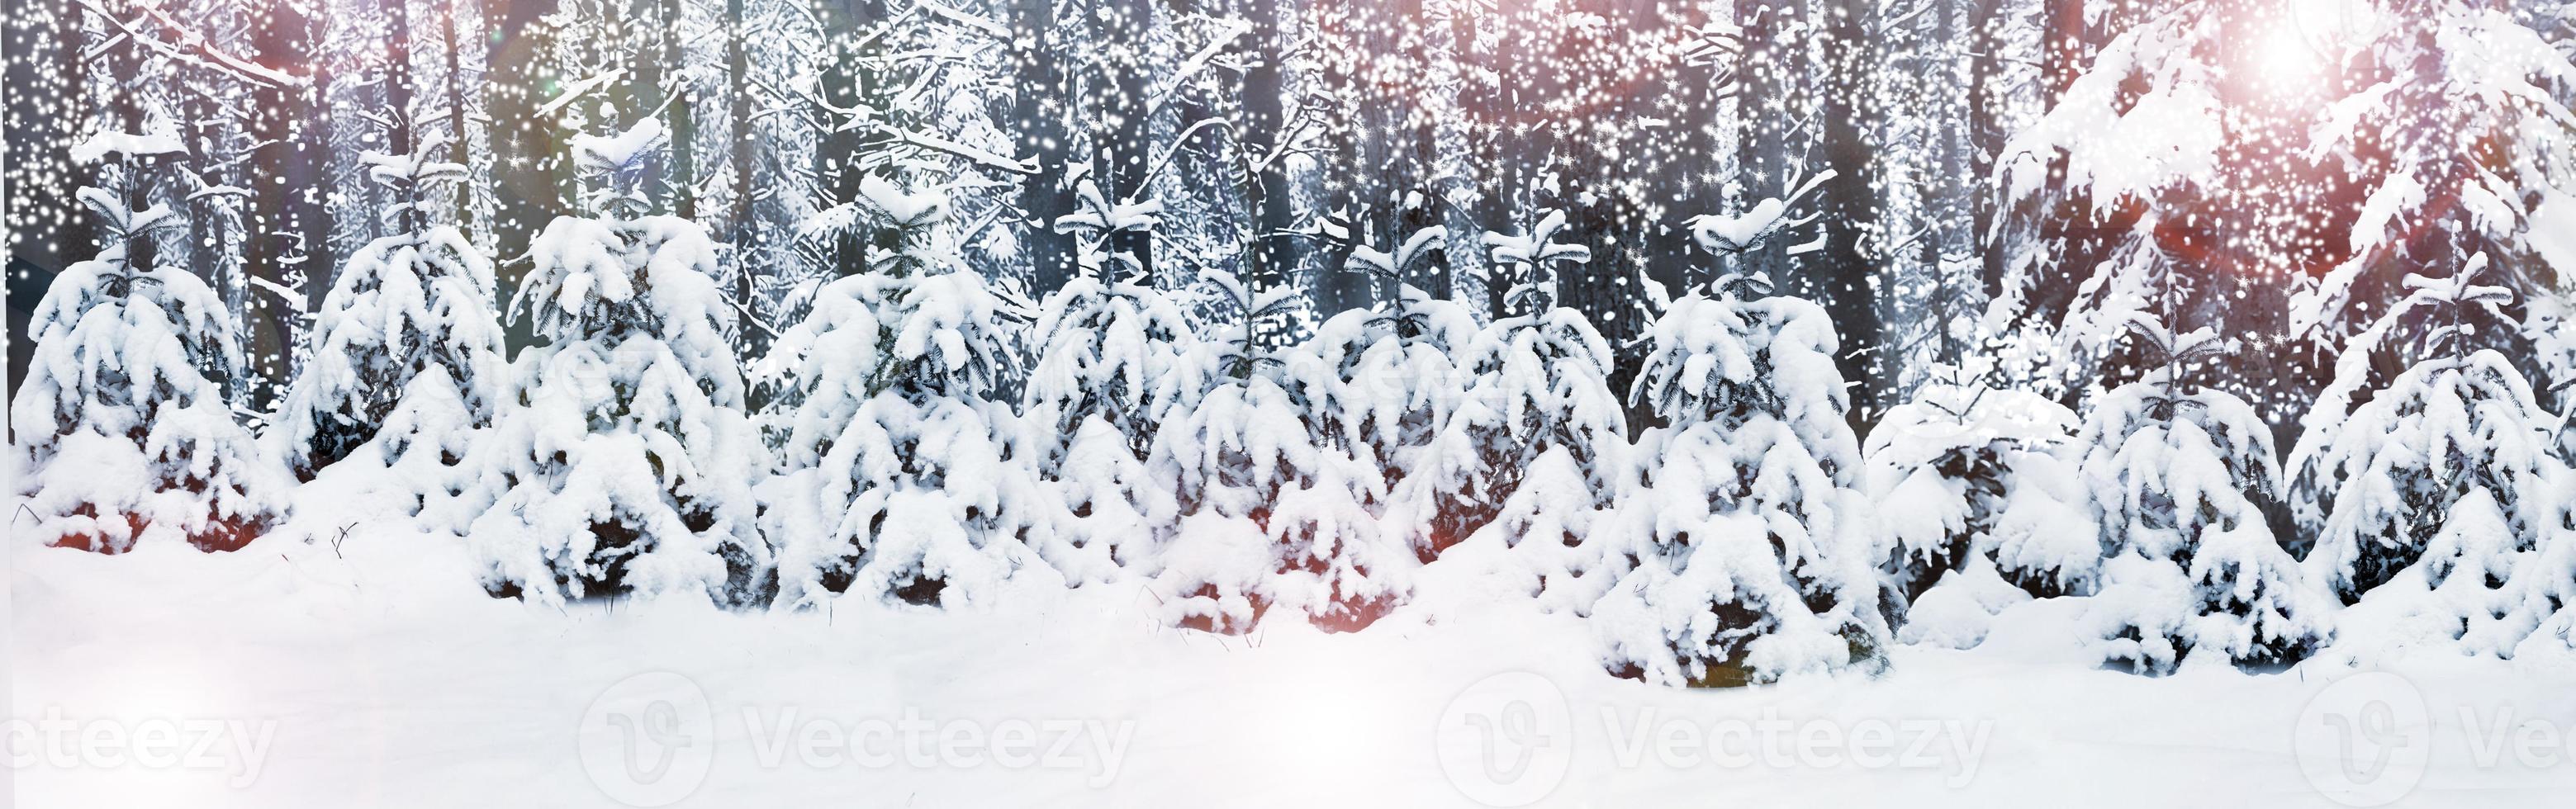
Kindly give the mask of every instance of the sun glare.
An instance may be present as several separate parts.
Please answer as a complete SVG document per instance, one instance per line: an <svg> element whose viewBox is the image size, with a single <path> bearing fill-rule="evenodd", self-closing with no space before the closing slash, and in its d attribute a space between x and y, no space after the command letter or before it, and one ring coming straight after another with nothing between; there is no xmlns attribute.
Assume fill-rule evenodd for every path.
<svg viewBox="0 0 2576 809"><path fill-rule="evenodd" d="M2370 15L2369 11L2346 0L2283 0L2249 37L2251 54L2244 62L2256 73L2247 82L2278 98L2295 98L2317 95L2336 68L2344 42L2350 41Z"/></svg>
<svg viewBox="0 0 2576 809"><path fill-rule="evenodd" d="M2298 21L2298 14L2292 13L2270 23L2257 44L2256 58L2250 61L2260 73L2252 80L2270 94L2281 97L2298 97L2312 92L2325 71L2325 59L2320 43L2308 36Z"/></svg>

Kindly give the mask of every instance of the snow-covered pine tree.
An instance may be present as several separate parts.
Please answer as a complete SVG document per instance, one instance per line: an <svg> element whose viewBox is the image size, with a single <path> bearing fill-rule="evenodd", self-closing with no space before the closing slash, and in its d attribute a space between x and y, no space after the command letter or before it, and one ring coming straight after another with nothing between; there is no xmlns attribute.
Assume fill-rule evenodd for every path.
<svg viewBox="0 0 2576 809"><path fill-rule="evenodd" d="M1642 535L1638 564L1594 607L1592 619L1612 671L1664 684L1737 685L1876 663L1888 642L1864 497L1854 488L1859 462L1857 440L1845 420L1849 397L1833 358L1838 341L1823 308L1802 299L1770 295L1767 280L1729 275L1707 290L1676 301L1650 332L1652 350L1630 396L1647 404L1667 424L1640 437L1635 531Z"/></svg>
<svg viewBox="0 0 2576 809"><path fill-rule="evenodd" d="M2576 652L2576 495L2566 494L2576 491L2576 468L2561 465L2553 470L2558 479L2543 490L2558 492L2556 517L2545 519L2542 529L2552 538L2545 539L2538 551L2518 561L2513 572L2515 600L2507 614L2513 617L2531 616L2538 619L2532 630L2506 655L2517 660L2532 660L2544 654L2568 655Z"/></svg>
<svg viewBox="0 0 2576 809"><path fill-rule="evenodd" d="M2026 391L1988 388L1975 373L1953 366L1937 371L1909 402L1890 409L1870 434L1864 450L1863 488L1879 514L1880 544L1891 552L1884 564L1901 614L1898 640L1965 648L1983 641L1989 618L2009 605L2033 598L2088 593L2101 563L2101 549L2087 494L2064 455L2073 438L2076 416L2051 400Z"/></svg>
<svg viewBox="0 0 2576 809"><path fill-rule="evenodd" d="M2396 606L2371 608L2368 631L2398 630L2403 636L2370 641L2458 643L2468 652L2507 655L2544 615L2522 609L2514 589L2534 586L2517 570L2559 532L2564 465L2551 454L2562 418L2541 408L2524 376L2505 355L2481 346L2478 333L2515 330L2512 290L2483 283L2488 257L2479 253L2453 278L2405 278L2409 294L2345 346L2336 378L2306 420L2307 429L2291 456L2293 514L2314 544L2304 560L2311 574L2347 605L2376 600ZM2371 378L2371 364L2389 355L2411 359L2409 366L2357 406L2349 404Z"/></svg>
<svg viewBox="0 0 2576 809"><path fill-rule="evenodd" d="M2269 428L2243 399L2181 381L2186 369L2222 353L2225 343L2207 328L2176 337L2160 322L2140 315L2131 319L2131 333L2162 366L2141 380L2103 393L2092 406L2077 444L2086 448L2079 472L2098 512L2106 558L2090 619L2104 640L2105 661L2145 674L2168 674L2186 662L2223 662L2265 667L2294 664L2329 639L2331 602L2281 547L2264 515L2263 500L2280 496L2281 482Z"/></svg>
<svg viewBox="0 0 2576 809"><path fill-rule="evenodd" d="M2331 420L2349 412L2351 385L2387 383L2385 375L2363 382L2353 377L2349 352L2386 352L2370 334L2388 311L2408 307L2410 278L2464 278L2481 262L2484 283L2513 294L2496 310L2517 316L2565 287L2576 264L2563 237L2576 218L2576 116L2565 106L2576 99L2576 65L2531 27L2542 18L2515 19L2516 12L2541 12L2536 6L2475 0L2347 0L2324 33L2337 40L2347 94L2326 102L2303 150L2318 157L2325 172L2348 177L2350 216L2329 217L2349 251L2314 281L2301 277L2287 315L2292 333L2338 359L2313 412ZM2455 339L2500 350L2520 376L2537 379L2548 373L2546 352L2533 351L2536 335L2494 325ZM2402 357L2371 359L2393 370L2411 364Z"/></svg>
<svg viewBox="0 0 2576 809"><path fill-rule="evenodd" d="M482 464L497 501L470 526L475 548L485 561L487 590L545 602L618 594L698 593L724 606L765 602L774 587L770 547L757 530L752 476L765 465L763 448L744 411L744 378L723 335L733 314L713 280L716 250L704 230L689 220L645 213L653 206L648 166L666 139L657 120L648 118L616 137L577 136L571 147L589 182L584 200L592 215L555 218L529 248L532 265L510 307L528 315L544 345L523 349L514 368L517 384L503 404Z"/></svg>
<svg viewBox="0 0 2576 809"><path fill-rule="evenodd" d="M1624 411L1607 381L1615 360L1606 342L1579 312L1561 307L1491 322L1458 355L1458 371L1469 376L1467 392L1430 449L1429 465L1411 486L1431 508L1411 521L1416 551L1438 561L1424 571L1422 588L1435 599L1481 599L1536 596L1543 609L1586 611L1627 568L1632 547L1617 520L1618 498L1632 481Z"/></svg>
<svg viewBox="0 0 2576 809"><path fill-rule="evenodd" d="M2454 277L2480 256L2493 256L2486 281L2529 301L2566 285L2568 268L2549 260L2550 247L2576 215L2576 162L2576 116L2567 109L2576 80L2576 64L2501 4L2475 0L2350 0L2339 27L2356 92L2328 103L2305 148L2326 158L2326 167L2348 173L2364 188L2345 235L2352 253L2292 301L2292 327L2331 347L2367 330L2385 306L2406 297L2406 276Z"/></svg>
<svg viewBox="0 0 2576 809"><path fill-rule="evenodd" d="M158 262L153 242L162 231L186 230L185 220L163 204L135 210L129 199L147 198L134 160L144 138L102 135L91 140L116 156L101 168L101 185L78 189L77 198L96 215L103 247L95 258L73 264L56 275L29 320L35 351L10 409L18 492L38 523L28 535L47 545L119 554L145 543L185 541L203 551L237 550L287 517L286 478L229 409L222 385L241 365L232 322L221 298L187 270Z"/></svg>
<svg viewBox="0 0 2576 809"><path fill-rule="evenodd" d="M1184 313L1168 295L1137 274L1141 268L1133 255L1109 253L1108 243L1119 231L1150 229L1158 222L1156 202L1111 203L1083 163L1071 168L1078 208L1056 220L1055 229L1073 237L1078 275L1046 297L1032 334L1037 338L1036 364L1022 388L1022 412L1032 431L1028 438L1039 481L1064 509L1037 549L1074 586L1116 577L1124 566L1146 564L1132 556L1143 551L1152 526L1175 519L1170 493L1155 484L1144 463L1166 418L1188 406L1205 387L1204 367L1187 361L1198 339Z"/></svg>
<svg viewBox="0 0 2576 809"><path fill-rule="evenodd" d="M2525 326L2533 347L2538 374L2531 380L2543 407L2560 413L2562 421L2558 431L2557 454L2562 461L2576 466L2576 293L2554 296L2541 296L2529 302Z"/></svg>
<svg viewBox="0 0 2576 809"><path fill-rule="evenodd" d="M2275 427L2290 423L2316 386L2321 354L2294 343L2272 350L2289 317L2291 295L2312 280L2301 268L2334 264L2344 256L2334 221L2348 221L2356 180L2330 156L2305 148L2312 130L2328 130L2319 93L2340 85L2339 36L2301 15L2335 3L2214 2L2113 4L2081 10L2053 3L2048 59L2055 92L2049 110L2015 135L1994 165L2000 208L1987 236L1998 286L1984 325L2009 382L2070 403L2155 367L2123 339L2132 313L2154 312L2171 322L2203 322L2220 315L2242 332L2263 336L2263 348L2235 356L2236 373L2207 381L2251 403ZM2064 39L2066 33L2117 31L2107 39Z"/></svg>
<svg viewBox="0 0 2576 809"><path fill-rule="evenodd" d="M1399 523L1426 521L1429 505L1408 482L1429 463L1433 439L1446 428L1463 395L1463 376L1452 360L1477 334L1474 319L1459 304L1431 299L1427 294L1402 282L1407 273L1418 272L1441 242L1442 230L1434 227L1417 230L1388 252L1354 244L1347 268L1370 276L1375 286L1392 290L1383 305L1347 311L1328 319L1310 340L1310 352L1323 366L1303 375L1312 385L1301 393L1318 407L1317 425L1329 442L1375 464L1390 493L1386 517Z"/></svg>
<svg viewBox="0 0 2576 809"><path fill-rule="evenodd" d="M1080 276L1097 278L1104 285L1139 274L1145 268L1144 257L1126 250L1112 251L1113 240L1126 233L1150 233L1160 222L1163 206L1155 199L1113 198L1101 188L1093 159L1068 164L1064 181L1073 191L1075 209L1054 219L1053 231L1071 236L1074 248L1074 265Z"/></svg>
<svg viewBox="0 0 2576 809"><path fill-rule="evenodd" d="M790 363L800 389L788 430L780 477L764 485L770 527L779 542L778 606L802 608L826 604L837 595L949 607L989 603L1009 581L1038 579L1061 586L1029 546L1042 542L1055 516L1034 476L1032 444L1007 406L989 399L1007 360L999 324L1026 314L1009 311L946 238L947 199L935 192L906 192L883 178L869 178L860 191L891 231L870 240L869 271L832 282L819 291L807 318L780 338L770 361Z"/></svg>
<svg viewBox="0 0 2576 809"><path fill-rule="evenodd" d="M2219 273L2182 278L2177 296L2166 295L2174 266L2188 256L2214 252L2208 225L2239 220L2193 216L2193 209L2229 197L2218 167L2232 135L2222 70L2201 46L2223 33L2213 4L2195 4L2145 18L2105 43L2068 43L2066 47L2100 46L2091 63L2051 99L2050 109L2009 141L1994 178L2004 209L1991 237L1999 245L2000 284L1987 316L1987 329L2002 342L2003 374L2012 384L2072 403L2090 382L2118 378L2129 369L2106 371L2134 313L2148 310L2179 320L2179 312L2156 308L2174 296L2197 312L2219 296Z"/></svg>
<svg viewBox="0 0 2576 809"><path fill-rule="evenodd" d="M1351 630L1370 624L1408 591L1417 560L1400 535L1390 531L1375 517L1387 495L1375 464L1346 450L1321 425L1322 412L1312 393L1324 387L1320 358L1270 351L1257 342L1254 327L1301 304L1302 289L1265 285L1248 262L1237 276L1212 270L1201 277L1227 298L1234 319L1219 338L1202 342L1189 361L1202 367L1211 384L1185 416L1168 419L1153 446L1149 467L1174 491L1179 519L1156 527L1152 586L1164 617L1180 626L1224 633L1247 633L1273 606L1300 613L1327 630Z"/></svg>
<svg viewBox="0 0 2576 809"><path fill-rule="evenodd" d="M1483 239L1506 286L1501 302L1508 315L1531 315L1555 308L1560 291L1559 265L1584 263L1592 258L1591 249L1581 244L1558 241L1568 226L1563 211L1548 209L1537 212L1534 224L1520 234L1486 232Z"/></svg>
<svg viewBox="0 0 2576 809"><path fill-rule="evenodd" d="M383 214L393 234L365 244L335 275L334 287L318 313L306 358L286 397L279 431L288 462L298 476L309 481L322 468L359 454L367 465L398 469L402 486L415 492L414 512L467 490L473 470L463 462L480 431L489 427L506 385L501 330L494 312L494 279L491 265L450 219L458 207L436 204L430 186L462 179L465 167L441 160L447 144L430 136L411 155L366 154L364 164L396 201Z"/></svg>
<svg viewBox="0 0 2576 809"><path fill-rule="evenodd" d="M1741 209L1722 213L1694 215L1683 221L1695 244L1716 258L1715 266L1722 267L1738 264L1746 254L1762 249L1793 230L1816 222L1823 214L1812 212L1801 216L1792 214L1791 209L1835 176L1830 170L1793 178L1793 184L1782 196L1765 198ZM1802 243L1794 247L1805 252L1814 251Z"/></svg>
<svg viewBox="0 0 2576 809"><path fill-rule="evenodd" d="M1074 585L1116 577L1123 566L1141 561L1129 557L1155 524L1173 519L1171 495L1155 484L1144 463L1164 420L1186 409L1204 389L1203 366L1187 361L1198 343L1178 305L1152 286L1134 281L1106 282L1086 277L1073 279L1047 298L1034 331L1041 339L1036 365L1023 388L1022 410L1030 431L1030 458L1042 483L1064 507L1056 529L1038 549Z"/></svg>

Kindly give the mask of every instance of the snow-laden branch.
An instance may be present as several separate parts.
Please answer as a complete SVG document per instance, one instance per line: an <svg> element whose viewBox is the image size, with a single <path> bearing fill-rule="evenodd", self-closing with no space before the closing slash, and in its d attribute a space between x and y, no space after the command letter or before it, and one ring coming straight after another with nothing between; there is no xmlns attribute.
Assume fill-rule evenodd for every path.
<svg viewBox="0 0 2576 809"><path fill-rule="evenodd" d="M1167 168L1172 160L1201 129L1212 127L1223 129L1230 137L1234 132L1230 123L1220 118L1206 118L1198 121L1186 128L1172 139L1172 144L1155 160L1151 163L1139 181L1139 186L1151 183L1163 170Z"/></svg>
<svg viewBox="0 0 2576 809"><path fill-rule="evenodd" d="M886 130L903 142L916 146L942 152L965 159L982 167L1025 175L1035 176L1041 171L1033 160L1014 159L928 133L886 126Z"/></svg>
<svg viewBox="0 0 2576 809"><path fill-rule="evenodd" d="M1225 47L1252 29L1250 23L1237 19L1227 19L1223 23L1221 30L1173 71L1171 79L1162 87L1150 94L1144 113L1149 116L1156 111L1197 73L1206 68Z"/></svg>
<svg viewBox="0 0 2576 809"><path fill-rule="evenodd" d="M303 293L273 281L254 275L245 275L246 280L258 288L277 296L288 311L301 315L306 311L305 297Z"/></svg>
<svg viewBox="0 0 2576 809"><path fill-rule="evenodd" d="M1789 208L1826 181L1839 175L1836 170L1826 170L1809 177L1785 197L1766 198L1741 214L1699 215L1685 221L1698 244L1714 253L1725 255L1741 253L1758 247L1782 230L1807 224L1815 220L1820 213L1792 219L1785 216ZM1822 249L1821 236L1818 241L1792 247L1791 255Z"/></svg>
<svg viewBox="0 0 2576 809"><path fill-rule="evenodd" d="M845 119L834 131L844 131L871 127L905 144L949 154L986 168L1031 176L1037 175L1041 169L1034 160L1008 157L929 133L897 127L878 119L874 112L862 106L840 107L833 105L819 94L801 89L797 92L816 106Z"/></svg>
<svg viewBox="0 0 2576 809"><path fill-rule="evenodd" d="M1012 31L1008 27L994 21L957 10L934 0L918 0L920 6L941 17L1007 43L1013 39Z"/></svg>
<svg viewBox="0 0 2576 809"><path fill-rule="evenodd" d="M560 95L537 108L536 113L539 118L550 116L570 103L591 92L616 80L624 74L624 68L613 68L604 73L578 80L567 86Z"/></svg>
<svg viewBox="0 0 2576 809"><path fill-rule="evenodd" d="M117 28L136 41L144 43L172 57L194 62L225 72L250 83L277 88L307 86L311 76L290 73L261 65L254 61L228 53L206 41L205 37L157 8L143 7L139 9L141 15L131 22L120 19L96 0L80 0L82 8ZM138 24L147 19L172 34L178 40L174 43L144 34Z"/></svg>

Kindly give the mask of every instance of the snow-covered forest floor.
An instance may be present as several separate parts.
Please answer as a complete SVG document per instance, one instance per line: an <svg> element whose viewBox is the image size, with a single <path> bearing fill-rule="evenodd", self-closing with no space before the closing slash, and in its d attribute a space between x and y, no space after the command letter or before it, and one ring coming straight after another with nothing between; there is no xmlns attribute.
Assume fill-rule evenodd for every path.
<svg viewBox="0 0 2576 809"><path fill-rule="evenodd" d="M2576 788L2576 660L2388 653L2367 673L2312 662L2282 674L2251 674L2213 665L2155 679L2101 669L2050 601L2005 614L1987 643L1966 652L1899 646L1881 676L1850 672L1753 689L1677 690L1608 676L1582 619L1505 603L1433 626L1402 610L1363 633L1327 634L1288 620L1236 639L1163 627L1134 589L1023 590L984 611L854 605L803 613L732 613L686 599L541 606L483 594L463 542L367 514L378 507L324 481L298 491L298 520L279 534L317 537L210 555L171 542L117 555L16 547L12 568L13 716L140 734L155 721L180 727L180 764L36 761L17 770L16 798L26 806L608 806L678 799L681 806L1469 806L1542 796L1536 805L1861 805L1900 792L1921 806L2332 806L2410 782L2404 806L2548 806ZM1016 724L1034 731L1030 748L996 747ZM632 727L668 743L669 753L617 736Z"/></svg>

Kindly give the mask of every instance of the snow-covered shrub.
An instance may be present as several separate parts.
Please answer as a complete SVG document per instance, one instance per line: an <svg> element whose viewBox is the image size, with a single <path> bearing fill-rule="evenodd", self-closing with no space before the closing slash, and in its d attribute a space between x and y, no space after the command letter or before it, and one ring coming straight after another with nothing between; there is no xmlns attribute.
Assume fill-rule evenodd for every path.
<svg viewBox="0 0 2576 809"><path fill-rule="evenodd" d="M2427 362L2408 370L2358 408L2319 446L2301 448L2302 474L2329 481L2310 490L2315 498L2297 503L2299 513L2319 516L2310 563L2343 600L2354 602L2405 569L2427 559L2432 538L2444 532L2455 506L2484 494L2482 507L2497 509L2506 533L2491 540L2509 550L2536 547L2552 506L2548 429L2557 419L2538 407L2519 372L2500 353L2482 351L2454 362Z"/></svg>
<svg viewBox="0 0 2576 809"><path fill-rule="evenodd" d="M2517 563L2510 614L2535 617L2536 625L2508 654L2516 660L2531 660L2548 653L2564 661L2576 655L2576 468L2560 466L2551 471L2557 479L2544 490L2558 493L2556 515L2542 526L2546 536L2537 552L2525 556Z"/></svg>
<svg viewBox="0 0 2576 809"><path fill-rule="evenodd" d="M1543 608L1586 611L1627 568L1633 543L1624 541L1617 500L1629 481L1625 414L1607 382L1614 360L1605 341L1579 312L1559 307L1540 314L1497 320L1480 331L1459 357L1459 370L1471 375L1468 390L1431 450L1431 467L1414 483L1431 509L1411 520L1416 551L1439 560L1424 571L1424 589L1465 586L1486 596L1538 597Z"/></svg>
<svg viewBox="0 0 2576 809"><path fill-rule="evenodd" d="M1949 381L1925 384L1911 401L1888 410L1870 435L1864 453L1863 487L1879 515L1880 545L1891 551L1883 566L1903 604L1899 640L1963 647L1982 641L1986 619L2005 606L2030 598L2087 593L2101 563L2101 549L2086 493L2061 455L2072 439L2076 417L2059 404L2027 391L1992 389L1954 373Z"/></svg>
<svg viewBox="0 0 2576 809"><path fill-rule="evenodd" d="M1017 417L990 397L1006 362L997 324L1010 313L954 253L915 236L939 221L928 215L902 217L901 256L821 289L806 319L779 339L772 361L791 363L800 396L788 425L781 477L766 486L770 527L779 545L779 605L813 607L842 592L918 605L965 606L992 598L1007 579L1048 569L1031 551L1032 534L1047 531L1052 515L1032 473L1032 458ZM910 210L945 207L882 185L871 185L873 204Z"/></svg>
<svg viewBox="0 0 2576 809"><path fill-rule="evenodd" d="M1649 404L1666 425L1641 438L1634 529L1643 535L1638 563L1595 607L1592 616L1612 670L1664 684L1729 685L1876 662L1886 642L1866 500L1854 487L1859 462L1857 440L1844 419L1849 397L1833 360L1838 338L1821 307L1792 297L1741 298L1741 291L1768 292L1766 283L1728 278L1711 292L1678 299L1648 333L1653 348L1630 395Z"/></svg>
<svg viewBox="0 0 2576 809"><path fill-rule="evenodd" d="M2099 513L2105 554L2093 615L2107 662L2150 674L2169 673L2188 659L2229 661L2246 666L2284 666L2303 658L2328 639L2331 602L2281 547L2263 513L2263 500L2280 496L2282 485L2269 429L2250 406L2233 396L2172 381L2178 368L2216 353L2217 338L2206 329L2174 340L2161 327L2140 326L2139 334L2170 362L2145 379L2105 392L2092 405L2077 444L2086 448L2079 473Z"/></svg>
<svg viewBox="0 0 2576 809"><path fill-rule="evenodd" d="M1323 409L1309 393L1328 386L1313 369L1326 367L1317 357L1281 357L1255 347L1252 326L1296 303L1293 290L1253 290L1240 279L1211 274L1206 279L1229 296L1239 317L1222 338L1201 343L1190 359L1214 382L1186 414L1169 418L1156 438L1148 465L1176 497L1178 520L1155 527L1152 586L1166 618L1181 626L1228 633L1248 632L1268 609L1278 607L1302 613L1315 624L1333 630L1357 629L1375 620L1406 593L1417 561L1399 532L1386 528L1378 517L1387 495L1376 464L1347 450L1322 426Z"/></svg>
<svg viewBox="0 0 2576 809"><path fill-rule="evenodd" d="M1366 564L1390 561L1355 558L1352 552L1378 548L1381 540L1362 500L1382 493L1362 462L1321 446L1304 421L1304 407L1268 373L1218 383L1187 416L1168 423L1155 447L1154 467L1174 481L1179 519L1157 529L1156 588L1169 618L1179 625L1225 633L1247 632L1272 605L1324 616L1337 613L1338 598L1374 603L1389 595L1371 583Z"/></svg>
<svg viewBox="0 0 2576 809"><path fill-rule="evenodd" d="M475 437L490 424L505 381L501 330L493 310L494 284L492 266L455 226L424 222L417 201L428 183L461 179L465 168L428 157L443 145L432 141L411 157L369 153L364 158L374 178L405 199L390 215L401 232L365 244L340 270L314 321L313 344L286 396L280 428L288 461L298 476L308 480L321 468L360 453L368 464L396 468L416 494L415 509L465 489L471 469L463 464Z"/></svg>
<svg viewBox="0 0 2576 809"><path fill-rule="evenodd" d="M492 506L470 526L474 544L489 566L484 584L494 593L550 602L601 595L697 592L726 605L759 603L772 590L770 549L757 530L752 476L765 465L762 446L744 412L744 378L723 335L733 315L712 277L718 259L702 227L672 216L635 215L644 204L640 165L658 144L658 127L649 120L619 138L577 137L572 148L588 172L610 180L592 194L597 216L556 218L534 241L528 253L533 263L511 307L532 317L534 332L548 343L523 349L515 366L517 381L486 444L483 474L499 491Z"/></svg>
<svg viewBox="0 0 2576 809"><path fill-rule="evenodd" d="M2531 381L2545 408L2558 412L2562 418L2557 443L2558 457L2570 464L2576 464L2576 296L2536 296L2527 307L2526 329L2533 346L2538 375Z"/></svg>
<svg viewBox="0 0 2576 809"><path fill-rule="evenodd" d="M1473 319L1460 305L1430 299L1417 288L1399 287L1398 296L1383 308L1351 310L1332 317L1319 327L1301 357L1312 357L1317 367L1293 369L1304 388L1299 393L1314 406L1316 427L1331 445L1374 464L1393 498L1406 498L1404 483L1425 467L1433 440L1446 427L1461 398L1461 376L1450 358L1477 334ZM1401 508L1407 520L1421 516L1420 504L1408 501Z"/></svg>
<svg viewBox="0 0 2576 809"><path fill-rule="evenodd" d="M1102 284L1089 278L1075 278L1046 298L1034 331L1042 337L1022 405L1032 422L1054 429L1058 441L1068 443L1078 423L1095 419L1106 422L1129 441L1132 453L1142 456L1165 416L1188 402L1203 381L1188 377L1196 369L1184 360L1197 341L1176 306L1157 289L1132 283Z"/></svg>
<svg viewBox="0 0 2576 809"><path fill-rule="evenodd" d="M1167 296L1149 286L1075 278L1047 297L1035 329L1041 343L1034 368L1023 389L1023 415L1030 428L1030 453L1041 483L1064 510L1038 551L1075 585L1115 577L1123 565L1135 563L1122 548L1148 536L1151 526L1175 519L1170 494L1157 486L1143 463L1166 418L1193 403L1204 387L1200 366L1186 361L1197 342L1183 314Z"/></svg>
<svg viewBox="0 0 2576 809"><path fill-rule="evenodd" d="M221 298L183 267L131 265L128 252L163 229L185 227L178 214L159 204L136 212L118 194L86 186L76 196L99 217L105 246L96 258L71 265L56 275L28 321L35 349L10 411L18 491L38 523L29 535L48 545L114 553L132 550L138 543L184 541L206 551L240 549L286 517L285 474L234 418L221 385L240 364L233 327Z"/></svg>
<svg viewBox="0 0 2576 809"><path fill-rule="evenodd" d="M2561 418L2541 408L2524 376L2506 356L2493 350L2469 350L2473 322L2508 321L2509 289L2475 284L2482 256L2463 275L2449 279L2407 278L2412 294L2347 346L2336 381L2307 420L2309 429L2290 457L2298 485L2293 491L2293 511L2313 543L2305 561L2312 574L2346 604L2361 602L2385 586L2398 585L2385 598L2429 623L2418 624L2420 640L2460 641L2468 651L2507 654L2542 617L2516 604L2515 561L2535 554L2555 535L2566 494L2553 450ZM2418 360L2358 406L2346 406L2381 349L2403 350L2407 341ZM2416 325L2423 327L2415 341L2392 340Z"/></svg>

